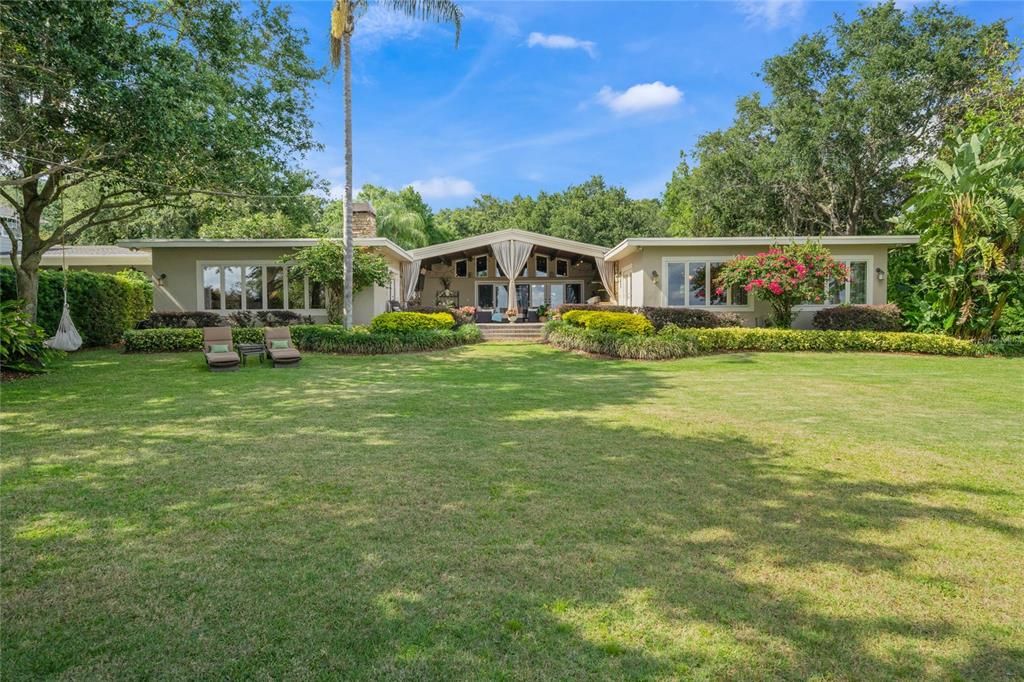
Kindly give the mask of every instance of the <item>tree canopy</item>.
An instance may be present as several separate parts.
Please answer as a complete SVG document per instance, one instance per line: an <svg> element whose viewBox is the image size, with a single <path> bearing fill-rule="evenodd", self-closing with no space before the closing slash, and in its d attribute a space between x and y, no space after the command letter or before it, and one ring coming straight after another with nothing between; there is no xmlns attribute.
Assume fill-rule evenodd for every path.
<svg viewBox="0 0 1024 682"><path fill-rule="evenodd" d="M904 12L891 2L863 8L852 22L837 16L828 30L801 37L787 52L766 61L761 74L769 98L756 93L739 99L733 126L701 136L690 156L693 167L684 158L666 189L665 210L673 233L690 235L805 234L857 234L889 231L888 221L911 194L908 172L938 151L951 126L961 125L971 92L979 105L991 100L993 75L1005 73L1006 61L1014 57L1003 22L982 26L948 8L936 4Z"/></svg>

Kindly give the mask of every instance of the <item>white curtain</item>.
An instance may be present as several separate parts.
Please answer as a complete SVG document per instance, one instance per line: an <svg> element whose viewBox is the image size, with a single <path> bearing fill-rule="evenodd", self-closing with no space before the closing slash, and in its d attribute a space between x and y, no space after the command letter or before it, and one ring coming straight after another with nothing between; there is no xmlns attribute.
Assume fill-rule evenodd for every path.
<svg viewBox="0 0 1024 682"><path fill-rule="evenodd" d="M410 262L403 263L401 271L402 279L402 285L403 303L407 304L410 301L415 297L416 287L422 262L419 258Z"/></svg>
<svg viewBox="0 0 1024 682"><path fill-rule="evenodd" d="M526 265L533 246L527 242L509 240L492 244L492 250L499 266L509 279L509 308L518 310L518 303L515 286L515 279Z"/></svg>
<svg viewBox="0 0 1024 682"><path fill-rule="evenodd" d="M595 257L596 268L603 286L608 294L610 302L614 304L617 300L612 286L613 282L613 268L612 264L604 261L601 256Z"/></svg>

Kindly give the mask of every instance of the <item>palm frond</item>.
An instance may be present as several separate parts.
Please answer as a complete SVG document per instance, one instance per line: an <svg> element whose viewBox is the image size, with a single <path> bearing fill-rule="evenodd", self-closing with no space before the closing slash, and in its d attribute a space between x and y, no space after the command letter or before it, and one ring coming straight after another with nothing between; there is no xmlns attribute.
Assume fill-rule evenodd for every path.
<svg viewBox="0 0 1024 682"><path fill-rule="evenodd" d="M461 25L464 15L462 10L457 3L450 0L381 0L380 4L385 7L422 21L451 24L454 28L455 34L455 45L458 46L461 34Z"/></svg>

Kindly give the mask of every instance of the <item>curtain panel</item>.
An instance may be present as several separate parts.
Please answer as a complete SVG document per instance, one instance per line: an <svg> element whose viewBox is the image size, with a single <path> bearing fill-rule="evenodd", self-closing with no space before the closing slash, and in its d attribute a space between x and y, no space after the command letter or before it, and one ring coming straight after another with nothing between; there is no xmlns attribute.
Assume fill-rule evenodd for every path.
<svg viewBox="0 0 1024 682"><path fill-rule="evenodd" d="M610 303L618 303L612 286L613 282L613 265L604 261L602 257L595 257L596 268L603 286L608 294Z"/></svg>
<svg viewBox="0 0 1024 682"><path fill-rule="evenodd" d="M492 250L496 260L501 269L509 277L509 309L517 311L517 303L514 298L515 286L515 279L518 274L527 264L532 248L531 243L513 240L492 243Z"/></svg>
<svg viewBox="0 0 1024 682"><path fill-rule="evenodd" d="M422 263L421 259L417 259L410 262L402 263L401 270L403 303L406 304L415 297L416 287L418 281L420 268Z"/></svg>

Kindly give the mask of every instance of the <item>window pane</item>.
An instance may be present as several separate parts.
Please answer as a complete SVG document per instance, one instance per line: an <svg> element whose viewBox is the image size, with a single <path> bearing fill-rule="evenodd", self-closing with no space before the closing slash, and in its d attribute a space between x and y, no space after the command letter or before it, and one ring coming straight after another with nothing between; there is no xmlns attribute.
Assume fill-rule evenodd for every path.
<svg viewBox="0 0 1024 682"><path fill-rule="evenodd" d="M267 288L267 309L279 310L284 308L284 268L281 266L266 266Z"/></svg>
<svg viewBox="0 0 1024 682"><path fill-rule="evenodd" d="M309 284L309 292L310 302L309 307L312 309L326 309L325 292L323 284L311 281Z"/></svg>
<svg viewBox="0 0 1024 682"><path fill-rule="evenodd" d="M689 282L689 292L688 305L693 306L701 306L706 305L706 286L707 267L705 263L700 263L692 262L688 264Z"/></svg>
<svg viewBox="0 0 1024 682"><path fill-rule="evenodd" d="M508 285L495 285L497 309L506 310L508 306Z"/></svg>
<svg viewBox="0 0 1024 682"><path fill-rule="evenodd" d="M685 264L681 263L668 263L666 269L666 285L667 303L671 306L680 306L685 305L685 285L684 272Z"/></svg>
<svg viewBox="0 0 1024 682"><path fill-rule="evenodd" d="M258 310L263 308L262 276L263 266L249 266L245 268L245 278L246 308L250 310Z"/></svg>
<svg viewBox="0 0 1024 682"><path fill-rule="evenodd" d="M537 277L548 277L548 258L545 256L537 255L535 261L535 273Z"/></svg>
<svg viewBox="0 0 1024 682"><path fill-rule="evenodd" d="M288 283L289 291L287 308L295 310L306 309L305 290L305 280L304 276L298 275L293 268L288 268Z"/></svg>
<svg viewBox="0 0 1024 682"><path fill-rule="evenodd" d="M488 260L487 256L479 256L475 258L476 264L476 277L487 277L489 273L488 270Z"/></svg>
<svg viewBox="0 0 1024 682"><path fill-rule="evenodd" d="M455 276L459 278L466 278L468 275L468 261L464 260L459 260L455 262Z"/></svg>
<svg viewBox="0 0 1024 682"><path fill-rule="evenodd" d="M568 261L564 259L556 259L556 276L560 277L564 277L568 276Z"/></svg>
<svg viewBox="0 0 1024 682"><path fill-rule="evenodd" d="M517 306L517 310L524 311L530 306L530 286L525 284L517 284L516 286Z"/></svg>
<svg viewBox="0 0 1024 682"><path fill-rule="evenodd" d="M494 308L493 286L489 284L482 284L477 286L477 306L483 308Z"/></svg>
<svg viewBox="0 0 1024 682"><path fill-rule="evenodd" d="M536 307L545 303L545 284L532 284L530 287L530 306Z"/></svg>
<svg viewBox="0 0 1024 682"><path fill-rule="evenodd" d="M838 305L846 302L846 290L845 283L840 283L835 280L831 280L827 283L825 304Z"/></svg>
<svg viewBox="0 0 1024 682"><path fill-rule="evenodd" d="M850 269L851 279L849 287L850 291L850 304L865 304L867 301L867 261L855 261L849 263Z"/></svg>
<svg viewBox="0 0 1024 682"><path fill-rule="evenodd" d="M560 284L550 285L550 306L555 308L561 305L565 302L565 298L564 293L567 286ZM577 285L568 285L571 286L579 286Z"/></svg>
<svg viewBox="0 0 1024 682"><path fill-rule="evenodd" d="M741 285L734 285L731 290L731 305L748 305L748 293Z"/></svg>
<svg viewBox="0 0 1024 682"><path fill-rule="evenodd" d="M239 310L242 306L242 270L241 266L228 266L224 268L225 290L225 308L229 310Z"/></svg>
<svg viewBox="0 0 1024 682"><path fill-rule="evenodd" d="M220 266L203 266L203 273L204 297L204 309L209 310L219 310L222 306L222 298L220 272Z"/></svg>
<svg viewBox="0 0 1024 682"><path fill-rule="evenodd" d="M574 304L580 303L582 300L582 286L577 283L575 284L568 284L565 288L565 303Z"/></svg>
<svg viewBox="0 0 1024 682"><path fill-rule="evenodd" d="M728 301L727 298L727 292L723 290L721 294L717 294L717 288L715 284L715 280L723 268L725 263L719 262L712 262L710 265L710 291L708 292L710 305L726 305Z"/></svg>

